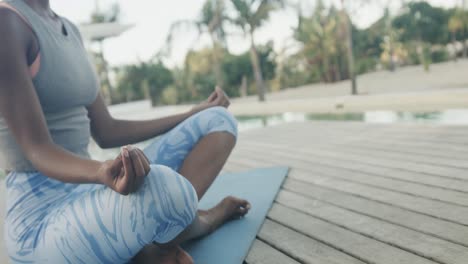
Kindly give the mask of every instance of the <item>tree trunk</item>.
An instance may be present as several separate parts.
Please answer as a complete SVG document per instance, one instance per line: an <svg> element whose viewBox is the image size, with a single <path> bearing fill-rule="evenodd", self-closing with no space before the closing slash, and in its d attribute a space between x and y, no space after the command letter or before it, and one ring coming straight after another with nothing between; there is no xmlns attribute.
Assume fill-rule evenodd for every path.
<svg viewBox="0 0 468 264"><path fill-rule="evenodd" d="M101 76L102 80L101 81L101 89L104 101L105 101L106 105L110 105L112 102L112 89L109 78L108 71L107 62L104 55L103 43L102 39L101 41L99 41L100 50L100 54L102 66L102 72L103 76Z"/></svg>
<svg viewBox="0 0 468 264"><path fill-rule="evenodd" d="M355 73L354 60L353 47L352 26L351 20L347 14L345 9L344 0L341 0L343 8L343 16L345 19L346 26L347 49L348 65L348 69L351 82L351 94L353 95L358 95L357 86Z"/></svg>
<svg viewBox="0 0 468 264"><path fill-rule="evenodd" d="M352 26L351 21L348 18L348 23L347 29L348 33L348 40L347 51L348 55L349 73L351 81L352 95L356 95L358 94L357 87L355 71L354 62L353 44L352 41Z"/></svg>
<svg viewBox="0 0 468 264"><path fill-rule="evenodd" d="M322 59L323 67L323 71L326 84L327 83L332 81L332 78L330 70L330 62L329 55L326 49L328 48L326 46L325 48L323 41L322 43L322 51L323 61Z"/></svg>
<svg viewBox="0 0 468 264"><path fill-rule="evenodd" d="M452 42L454 54L453 58L454 62L457 62L457 56L458 58L456 43L456 32L452 32Z"/></svg>
<svg viewBox="0 0 468 264"><path fill-rule="evenodd" d="M255 46L253 30L250 34L251 36L251 42L250 53L251 61L253 68L256 82L256 86L259 98L259 101L263 102L264 100L265 102L265 86L262 74L257 50Z"/></svg>
<svg viewBox="0 0 468 264"><path fill-rule="evenodd" d="M221 67L221 60L219 55L221 51L220 50L219 45L212 32L210 32L211 40L212 38L213 52L213 67L215 75L216 81L216 85L220 87L223 87L223 79Z"/></svg>
<svg viewBox="0 0 468 264"><path fill-rule="evenodd" d="M241 97L246 97L247 95L247 78L244 74L242 77L241 87L240 88L240 93Z"/></svg>
<svg viewBox="0 0 468 264"><path fill-rule="evenodd" d="M466 42L466 38L467 28L466 23L465 21L467 20L465 12L466 4L466 0L462 0L462 9L463 13L462 17L464 18L463 32L462 42L463 46L463 58L467 58L468 54L468 48Z"/></svg>
<svg viewBox="0 0 468 264"><path fill-rule="evenodd" d="M465 35L466 37L466 30L464 30L465 34L464 32L462 41L463 47L463 58L467 58L468 52L468 48L466 42Z"/></svg>

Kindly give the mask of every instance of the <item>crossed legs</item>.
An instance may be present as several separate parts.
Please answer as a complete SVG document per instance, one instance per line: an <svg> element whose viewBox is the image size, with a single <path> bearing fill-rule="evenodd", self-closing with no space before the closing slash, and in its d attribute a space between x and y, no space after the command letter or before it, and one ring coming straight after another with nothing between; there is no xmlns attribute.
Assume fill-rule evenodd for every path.
<svg viewBox="0 0 468 264"><path fill-rule="evenodd" d="M191 225L172 241L163 245L159 244L149 245L142 250L134 259L134 263L193 263L191 257L179 247L180 243L209 234L225 222L234 219L242 217L247 213L250 206L247 201L233 197L227 197L215 207L207 211L199 210L195 219ZM203 137L192 150L184 161L179 173L188 179L193 186L199 199L201 199L213 182L225 163L235 145L236 138L228 132L216 132Z"/></svg>

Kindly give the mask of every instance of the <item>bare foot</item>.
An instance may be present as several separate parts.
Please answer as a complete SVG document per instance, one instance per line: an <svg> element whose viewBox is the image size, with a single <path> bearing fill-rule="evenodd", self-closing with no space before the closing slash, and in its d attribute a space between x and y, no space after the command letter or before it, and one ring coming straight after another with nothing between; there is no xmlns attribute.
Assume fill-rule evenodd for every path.
<svg viewBox="0 0 468 264"><path fill-rule="evenodd" d="M149 245L139 252L137 256L134 258L132 263L140 263L144 264L148 263L155 264L194 264L193 260L190 255L181 248L178 244L183 242L189 240L207 235L213 232L223 224L231 220L242 218L247 214L251 207L250 203L248 201L231 196L228 196L221 201L218 205L208 210L198 210L198 220L186 231L187 233L170 243L163 245Z"/></svg>
<svg viewBox="0 0 468 264"><path fill-rule="evenodd" d="M247 214L251 207L250 203L248 201L231 196L228 196L222 200L219 204L212 208L208 210L199 210L200 221L203 223L205 231L203 235L206 235L214 231L222 225L227 222L231 220L239 219L243 217Z"/></svg>
<svg viewBox="0 0 468 264"><path fill-rule="evenodd" d="M131 264L174 264L195 264L191 256L179 246L175 246L167 249L163 249L155 245L150 245L144 248L133 260Z"/></svg>

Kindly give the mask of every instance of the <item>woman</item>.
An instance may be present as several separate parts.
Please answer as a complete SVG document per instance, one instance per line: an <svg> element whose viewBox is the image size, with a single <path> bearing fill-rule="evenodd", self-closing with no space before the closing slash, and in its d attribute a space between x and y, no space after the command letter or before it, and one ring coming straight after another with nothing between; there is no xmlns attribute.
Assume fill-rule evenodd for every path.
<svg viewBox="0 0 468 264"><path fill-rule="evenodd" d="M86 53L76 26L66 19L58 16L50 8L48 0L9 0L0 4L0 34L2 38L0 49L0 168L7 170L7 213L5 221L5 238L10 258L15 263L127 263L133 261L143 263L192 263L190 256L179 247L180 243L210 233L226 221L244 216L250 208L248 201L228 196L215 207L207 211L197 210L197 204L222 168L235 144L237 131L236 121L226 110L230 101L221 89L216 88L207 100L186 113L149 121L129 121L112 119L98 91L98 81ZM160 135L164 135L144 150L126 146L115 159L102 162L90 159L87 151L90 135L103 148L122 146L149 139Z"/></svg>

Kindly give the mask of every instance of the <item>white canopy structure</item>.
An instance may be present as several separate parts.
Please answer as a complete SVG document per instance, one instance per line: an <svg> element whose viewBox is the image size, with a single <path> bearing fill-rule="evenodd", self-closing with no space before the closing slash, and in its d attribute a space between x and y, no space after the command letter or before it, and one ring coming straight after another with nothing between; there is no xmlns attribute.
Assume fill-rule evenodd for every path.
<svg viewBox="0 0 468 264"><path fill-rule="evenodd" d="M135 25L129 24L122 24L114 22L110 23L104 23L82 24L79 28L84 39L88 42L101 41L107 38L119 36L121 34L134 26Z"/></svg>

